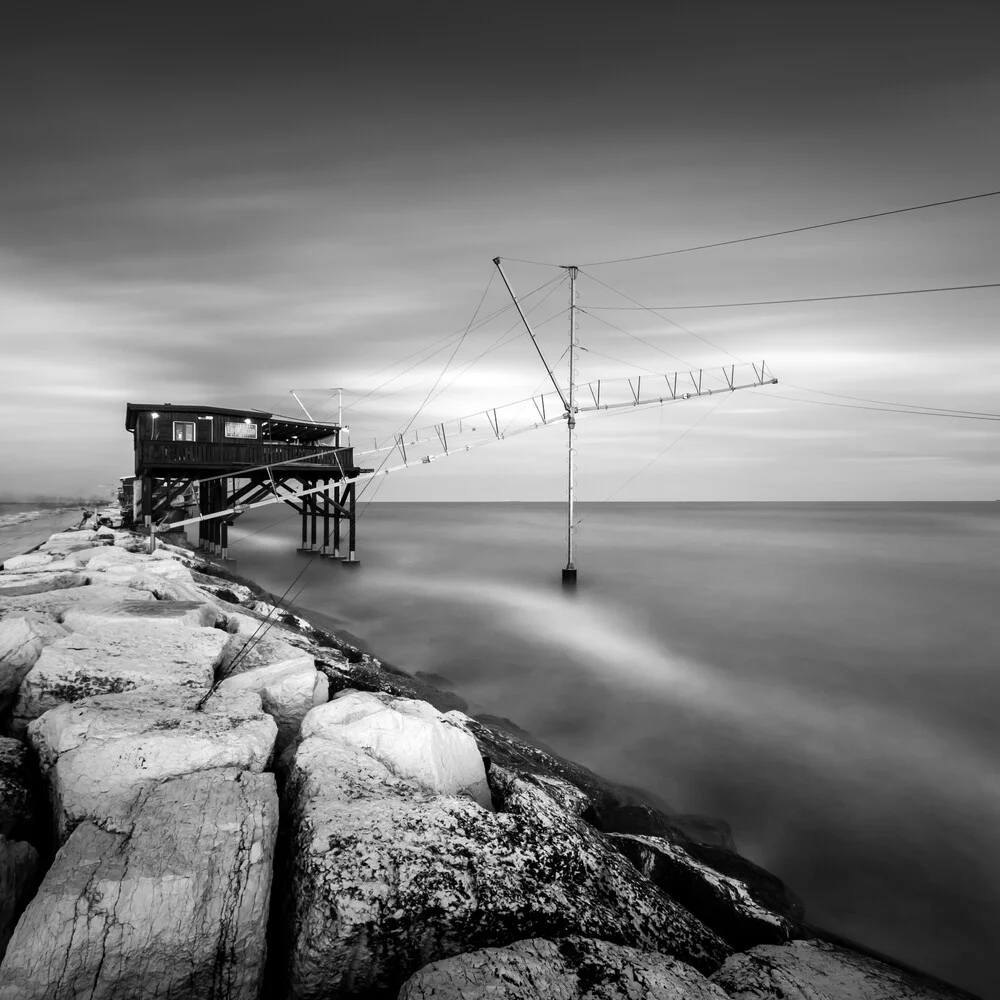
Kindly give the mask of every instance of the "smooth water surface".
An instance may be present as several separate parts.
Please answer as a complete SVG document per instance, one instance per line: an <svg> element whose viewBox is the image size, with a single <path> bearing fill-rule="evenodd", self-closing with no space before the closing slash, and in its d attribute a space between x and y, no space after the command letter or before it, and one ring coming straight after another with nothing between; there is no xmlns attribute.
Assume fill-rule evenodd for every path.
<svg viewBox="0 0 1000 1000"><path fill-rule="evenodd" d="M278 507L241 517L230 536L239 570L269 589L329 615L397 666L445 674L475 710L506 715L561 752L607 776L658 793L677 810L727 818L743 853L780 876L804 899L810 920L986 996L997 996L990 955L1000 934L1000 739L995 718L1000 705L999 504L581 504L577 591L563 591L558 576L565 559L564 511L557 504L371 504L359 523L359 568L295 554L299 525Z"/></svg>

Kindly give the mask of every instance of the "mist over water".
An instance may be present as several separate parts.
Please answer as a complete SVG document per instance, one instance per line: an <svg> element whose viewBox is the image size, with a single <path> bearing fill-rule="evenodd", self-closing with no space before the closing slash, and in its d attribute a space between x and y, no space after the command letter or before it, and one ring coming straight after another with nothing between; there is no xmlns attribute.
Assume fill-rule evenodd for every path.
<svg viewBox="0 0 1000 1000"><path fill-rule="evenodd" d="M741 852L781 876L804 900L809 920L989 997L999 996L987 961L1000 934L1000 738L994 721L1000 697L1000 632L996 619L1000 511L995 504L582 504L576 592L562 590L558 573L565 561L564 509L548 504L371 504L359 523L359 569L297 554L299 521L273 509L242 516L230 536L238 570L280 595L309 563L288 597L333 618L399 667L445 674L475 710L507 716L562 752L610 778L648 789L680 811L718 815L731 822Z"/></svg>

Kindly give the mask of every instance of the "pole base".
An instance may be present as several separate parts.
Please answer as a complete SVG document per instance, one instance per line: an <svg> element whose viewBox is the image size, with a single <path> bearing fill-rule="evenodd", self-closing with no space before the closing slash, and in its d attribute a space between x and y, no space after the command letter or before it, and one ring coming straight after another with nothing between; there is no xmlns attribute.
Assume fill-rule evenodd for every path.
<svg viewBox="0 0 1000 1000"><path fill-rule="evenodd" d="M562 570L562 584L565 586L575 586L577 583L577 572L576 568L571 568L567 567Z"/></svg>
<svg viewBox="0 0 1000 1000"><path fill-rule="evenodd" d="M355 567L360 566L361 562L357 557L350 557L341 560L341 565L348 567Z"/></svg>
<svg viewBox="0 0 1000 1000"><path fill-rule="evenodd" d="M314 555L314 551L311 547L307 546L305 547L298 547L296 550L297 553Z"/></svg>

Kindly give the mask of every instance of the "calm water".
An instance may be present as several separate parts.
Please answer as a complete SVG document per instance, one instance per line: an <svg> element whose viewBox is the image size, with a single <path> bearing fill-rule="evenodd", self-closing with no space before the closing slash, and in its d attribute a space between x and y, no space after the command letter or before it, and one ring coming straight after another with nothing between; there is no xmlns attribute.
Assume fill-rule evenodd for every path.
<svg viewBox="0 0 1000 1000"><path fill-rule="evenodd" d="M6 558L26 552L47 539L51 534L79 523L82 516L82 508L32 503L0 503L0 564Z"/></svg>
<svg viewBox="0 0 1000 1000"><path fill-rule="evenodd" d="M728 818L743 853L778 874L803 897L811 920L992 998L997 996L990 956L1000 935L1000 737L995 720L1000 698L1000 629L997 625L1000 504L607 504L581 507L579 590L566 594L557 583L564 558L561 507L542 504L372 505L361 520L358 570L295 554L298 523L276 508L243 516L231 536L239 570L280 594L307 563L309 568L290 593L300 604L333 616L397 666L442 672L477 709L508 716L567 755L614 779L648 788L680 810Z"/></svg>

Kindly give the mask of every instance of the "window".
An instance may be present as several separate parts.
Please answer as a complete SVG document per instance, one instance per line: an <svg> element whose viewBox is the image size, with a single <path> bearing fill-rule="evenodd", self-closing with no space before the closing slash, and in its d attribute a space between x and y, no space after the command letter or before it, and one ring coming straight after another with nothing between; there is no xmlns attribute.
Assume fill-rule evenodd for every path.
<svg viewBox="0 0 1000 1000"><path fill-rule="evenodd" d="M245 421L235 422L225 421L225 436L228 438L246 438L257 439L258 435L258 425L247 420Z"/></svg>
<svg viewBox="0 0 1000 1000"><path fill-rule="evenodd" d="M173 421L173 441L195 441L195 423L184 421Z"/></svg>

